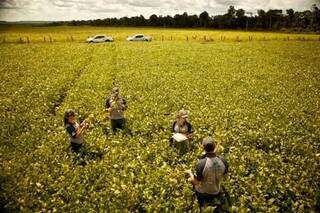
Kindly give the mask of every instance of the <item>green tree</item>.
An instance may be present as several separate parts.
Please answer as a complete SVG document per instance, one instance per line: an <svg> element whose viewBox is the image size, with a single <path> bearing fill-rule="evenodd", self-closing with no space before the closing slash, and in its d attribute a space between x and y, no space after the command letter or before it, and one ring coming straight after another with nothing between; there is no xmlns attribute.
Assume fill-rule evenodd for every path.
<svg viewBox="0 0 320 213"><path fill-rule="evenodd" d="M258 28L263 28L263 29L267 28L267 16L265 11L263 10L259 10L257 11L258 15L258 19L257 23L258 27L257 25Z"/></svg>
<svg viewBox="0 0 320 213"><path fill-rule="evenodd" d="M272 10L269 10L266 14L268 22L268 27L271 29L280 29L281 25L282 25L283 17L282 10L274 9L270 9Z"/></svg>
<svg viewBox="0 0 320 213"><path fill-rule="evenodd" d="M152 26L157 26L158 22L158 18L157 15L154 14L150 16L149 19L149 24Z"/></svg>
<svg viewBox="0 0 320 213"><path fill-rule="evenodd" d="M247 17L245 15L245 10L241 9L238 9L236 12L236 26L239 28L244 29L246 24Z"/></svg>
<svg viewBox="0 0 320 213"><path fill-rule="evenodd" d="M313 4L312 7L312 24L311 22L312 28L315 30L313 31L320 30L320 11L316 4Z"/></svg>
<svg viewBox="0 0 320 213"><path fill-rule="evenodd" d="M209 14L205 11L201 13L199 17L200 25L202 27L207 27L209 25L210 19Z"/></svg>
<svg viewBox="0 0 320 213"><path fill-rule="evenodd" d="M287 27L291 27L294 26L295 22L294 24L295 20L294 11L293 9L288 9L287 11L286 9L287 16L286 20L287 18Z"/></svg>

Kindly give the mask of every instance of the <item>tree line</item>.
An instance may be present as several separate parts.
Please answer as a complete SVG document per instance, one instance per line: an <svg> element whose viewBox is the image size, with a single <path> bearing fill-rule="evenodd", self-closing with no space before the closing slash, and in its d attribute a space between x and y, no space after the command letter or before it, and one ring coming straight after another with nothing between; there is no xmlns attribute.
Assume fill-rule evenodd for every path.
<svg viewBox="0 0 320 213"><path fill-rule="evenodd" d="M76 20L65 22L55 22L45 25L56 26L63 25L78 26L82 25L101 26L140 26L163 27L186 28L203 28L226 29L257 30L272 30L291 29L295 31L309 31L320 32L320 11L317 5L313 4L310 10L302 11L295 11L292 9L283 10L279 9L271 9L267 11L261 9L256 12L258 13L254 15L250 12L247 12L243 9L237 9L233 6L230 6L224 15L211 16L205 11L198 15L190 15L185 12L182 14L177 14L173 16L158 16L154 14L146 19L143 15L131 17L113 18L90 20Z"/></svg>

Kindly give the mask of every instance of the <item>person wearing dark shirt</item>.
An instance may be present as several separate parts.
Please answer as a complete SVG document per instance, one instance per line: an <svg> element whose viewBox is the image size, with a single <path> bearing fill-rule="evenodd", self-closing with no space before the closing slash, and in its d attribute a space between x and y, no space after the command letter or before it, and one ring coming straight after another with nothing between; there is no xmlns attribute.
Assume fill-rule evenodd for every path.
<svg viewBox="0 0 320 213"><path fill-rule="evenodd" d="M172 130L173 134L172 138L170 140L171 144L177 147L181 147L182 150L186 150L190 149L190 140L192 139L193 133L192 125L188 122L188 111L182 109L182 110L179 111L177 117L172 126ZM174 134L178 133L182 135L185 139L186 140L177 140L176 135Z"/></svg>
<svg viewBox="0 0 320 213"><path fill-rule="evenodd" d="M82 146L84 141L82 133L87 126L86 124L79 124L76 119L76 114L74 110L67 110L64 115L64 126L66 131L69 136L69 140L71 144L71 147L72 151L76 152L80 152L79 151Z"/></svg>
<svg viewBox="0 0 320 213"><path fill-rule="evenodd" d="M116 129L122 129L122 131L125 127L125 123L124 112L127 108L127 104L125 99L124 98L120 96L118 87L116 87L112 89L112 92L111 96L106 99L106 103L105 106L106 110L110 113L110 117L112 130L114 133L118 130Z"/></svg>
<svg viewBox="0 0 320 213"><path fill-rule="evenodd" d="M215 144L212 137L205 137L202 143L205 153L203 157L197 162L196 169L196 176L194 176L190 170L185 171L190 175L189 181L193 184L198 202L201 211L207 204L211 203L216 199L224 199L224 194L226 194L225 190L223 190L221 185L223 178L228 171L228 164L223 157L219 156L214 152L215 148ZM217 209L221 210L223 202L218 202Z"/></svg>

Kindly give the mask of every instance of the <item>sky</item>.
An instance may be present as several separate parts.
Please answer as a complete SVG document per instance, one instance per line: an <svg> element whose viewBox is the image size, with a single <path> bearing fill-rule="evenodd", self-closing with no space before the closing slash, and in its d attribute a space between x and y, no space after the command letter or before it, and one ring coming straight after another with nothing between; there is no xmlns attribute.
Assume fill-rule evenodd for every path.
<svg viewBox="0 0 320 213"><path fill-rule="evenodd" d="M153 14L160 15L170 15L181 14L186 11L189 15L197 14L198 16L201 12L206 11L211 15L225 14L230 5L234 5L237 10L241 8L250 12L255 12L259 9L287 9L291 8L298 11L310 9L312 4L316 3L320 7L320 0L0 0L0 21L57 21L80 20L99 19L115 17L134 16L142 15L146 18Z"/></svg>

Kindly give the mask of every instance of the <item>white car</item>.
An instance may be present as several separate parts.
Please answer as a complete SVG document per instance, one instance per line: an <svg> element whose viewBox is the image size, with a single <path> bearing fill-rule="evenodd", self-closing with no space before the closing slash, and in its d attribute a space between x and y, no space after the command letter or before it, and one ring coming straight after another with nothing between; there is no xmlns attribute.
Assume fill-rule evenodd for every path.
<svg viewBox="0 0 320 213"><path fill-rule="evenodd" d="M127 39L127 41L151 41L152 39L152 37L141 34L135 34L137 35L129 36Z"/></svg>
<svg viewBox="0 0 320 213"><path fill-rule="evenodd" d="M112 42L113 40L114 39L110 36L102 35L96 35L92 37L89 37L87 40L88 43L95 43L108 42Z"/></svg>

